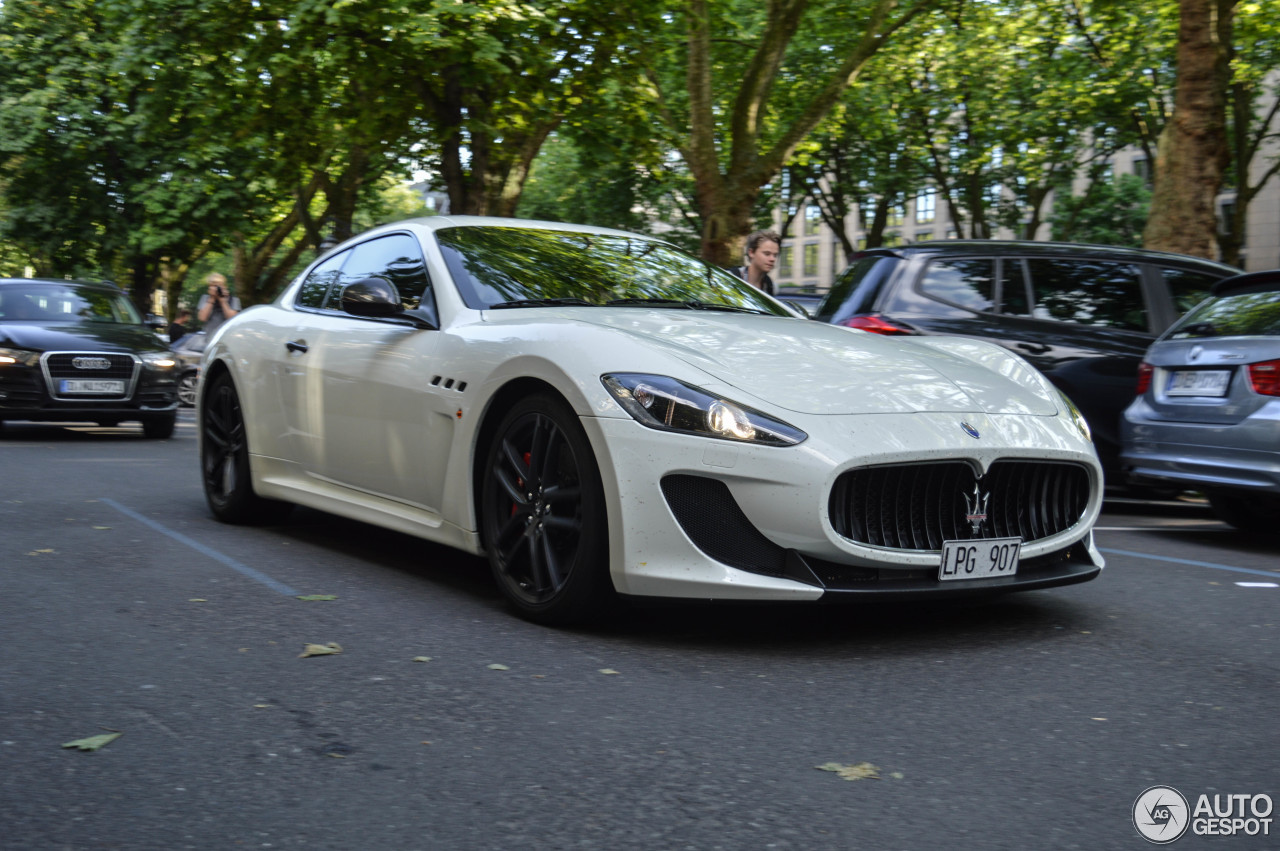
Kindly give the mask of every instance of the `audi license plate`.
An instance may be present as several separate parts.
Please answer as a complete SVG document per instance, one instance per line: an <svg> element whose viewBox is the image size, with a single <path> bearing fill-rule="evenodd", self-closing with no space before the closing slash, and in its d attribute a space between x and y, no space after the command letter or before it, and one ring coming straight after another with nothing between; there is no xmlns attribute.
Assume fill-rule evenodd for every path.
<svg viewBox="0 0 1280 851"><path fill-rule="evenodd" d="M1226 395L1231 375L1231 370L1180 370L1172 372L1166 391L1167 396L1188 396L1221 397Z"/></svg>
<svg viewBox="0 0 1280 851"><path fill-rule="evenodd" d="M1022 538L1018 537L959 541L944 541L938 580L986 579L1016 574Z"/></svg>
<svg viewBox="0 0 1280 851"><path fill-rule="evenodd" d="M125 382L121 380L87 379L64 379L59 382L59 392L63 394L123 394Z"/></svg>

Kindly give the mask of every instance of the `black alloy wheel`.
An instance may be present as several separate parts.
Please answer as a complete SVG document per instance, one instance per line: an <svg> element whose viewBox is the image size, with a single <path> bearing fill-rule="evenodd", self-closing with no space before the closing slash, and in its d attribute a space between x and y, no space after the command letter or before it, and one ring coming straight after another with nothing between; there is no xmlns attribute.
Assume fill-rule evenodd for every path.
<svg viewBox="0 0 1280 851"><path fill-rule="evenodd" d="M262 523L279 519L292 507L287 504L258 497L252 489L246 428L238 394L230 374L223 372L214 380L204 401L200 416L202 478L207 502L216 519L229 523Z"/></svg>
<svg viewBox="0 0 1280 851"><path fill-rule="evenodd" d="M495 578L509 601L525 617L544 624L564 624L582 621L601 614L614 593L608 569L607 520L599 469L585 432L573 411L560 398L547 394L528 397L512 408L502 420L483 469L481 525L484 543Z"/></svg>

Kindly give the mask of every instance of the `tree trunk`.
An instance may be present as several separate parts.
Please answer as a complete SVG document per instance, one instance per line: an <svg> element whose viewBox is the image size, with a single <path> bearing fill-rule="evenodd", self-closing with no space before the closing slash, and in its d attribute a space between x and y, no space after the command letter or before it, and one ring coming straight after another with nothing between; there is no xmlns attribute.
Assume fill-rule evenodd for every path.
<svg viewBox="0 0 1280 851"><path fill-rule="evenodd" d="M1228 59L1235 0L1180 0L1178 69L1173 116L1160 134L1150 215L1144 234L1144 247L1209 258L1215 258L1217 222L1215 203L1229 155L1226 133L1226 96L1230 73Z"/></svg>

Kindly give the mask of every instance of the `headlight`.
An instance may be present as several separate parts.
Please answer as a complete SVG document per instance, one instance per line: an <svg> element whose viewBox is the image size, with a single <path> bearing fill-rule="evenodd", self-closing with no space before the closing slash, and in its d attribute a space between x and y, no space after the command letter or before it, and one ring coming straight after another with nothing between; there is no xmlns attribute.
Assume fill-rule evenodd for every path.
<svg viewBox="0 0 1280 851"><path fill-rule="evenodd" d="M808 438L805 433L769 415L710 393L697 387L666 376L624 373L603 375L601 379L604 385L627 412L641 424L654 429L771 446L789 446L798 444Z"/></svg>
<svg viewBox="0 0 1280 851"><path fill-rule="evenodd" d="M31 367L38 365L39 355L35 352L18 349L0 347L0 367L11 365L21 365Z"/></svg>
<svg viewBox="0 0 1280 851"><path fill-rule="evenodd" d="M154 368L161 369L169 369L175 366L177 362L175 358L165 353L153 352L147 352L140 355L143 361L148 365Z"/></svg>
<svg viewBox="0 0 1280 851"><path fill-rule="evenodd" d="M1091 430L1083 415L1069 397L1059 389L1058 394L1066 410L1077 428L1087 441L1092 441Z"/></svg>

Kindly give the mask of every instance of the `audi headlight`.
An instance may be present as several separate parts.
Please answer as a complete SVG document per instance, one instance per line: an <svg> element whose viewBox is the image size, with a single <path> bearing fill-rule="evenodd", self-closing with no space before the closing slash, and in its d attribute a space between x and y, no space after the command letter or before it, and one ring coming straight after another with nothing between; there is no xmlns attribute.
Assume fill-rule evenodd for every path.
<svg viewBox="0 0 1280 851"><path fill-rule="evenodd" d="M790 446L798 444L807 438L807 434L769 415L670 377L644 374L616 373L602 376L602 383L625 410L641 424L654 429L771 446Z"/></svg>
<svg viewBox="0 0 1280 851"><path fill-rule="evenodd" d="M175 358L166 353L154 352L145 352L140 355L143 361L148 365L154 368L161 369L169 369L175 366L177 362Z"/></svg>
<svg viewBox="0 0 1280 851"><path fill-rule="evenodd" d="M1058 389L1058 394L1065 408L1074 424L1086 440L1091 441L1091 430L1083 415L1078 408L1067 395Z"/></svg>
<svg viewBox="0 0 1280 851"><path fill-rule="evenodd" d="M0 367L11 365L21 365L31 367L37 366L39 359L39 355L35 352L20 349L0 347Z"/></svg>

